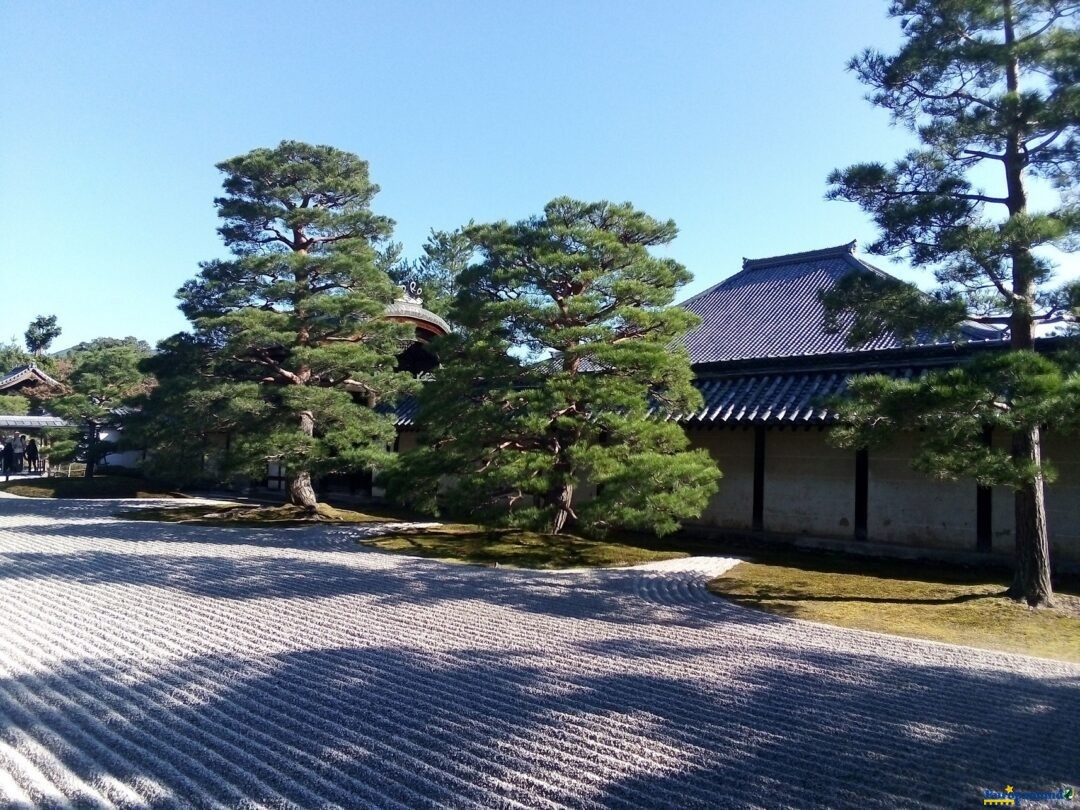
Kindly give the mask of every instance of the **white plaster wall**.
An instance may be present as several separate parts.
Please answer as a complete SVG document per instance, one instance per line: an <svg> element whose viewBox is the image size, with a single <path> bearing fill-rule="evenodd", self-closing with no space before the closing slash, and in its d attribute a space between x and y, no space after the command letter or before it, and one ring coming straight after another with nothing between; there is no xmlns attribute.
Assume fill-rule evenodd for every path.
<svg viewBox="0 0 1080 810"><path fill-rule="evenodd" d="M773 429L766 431L764 499L764 528L769 531L851 539L854 532L854 502L855 452L836 448L826 441L827 432L816 429Z"/></svg>
<svg viewBox="0 0 1080 810"><path fill-rule="evenodd" d="M737 529L750 529L752 524L753 470L754 436L752 429L735 429L721 428L712 430L690 429L688 434L692 448L706 448L717 462L723 476L719 483L719 489L700 518L689 522L698 525Z"/></svg>
<svg viewBox="0 0 1080 810"><path fill-rule="evenodd" d="M946 548L957 550L974 550L976 543L976 500L977 486L974 480L960 481L939 480L913 470L911 464L917 445L917 436L903 436L884 447L874 447L869 450L868 539L874 541Z"/></svg>
<svg viewBox="0 0 1080 810"><path fill-rule="evenodd" d="M144 455L142 450L129 450L127 451L110 453L103 458L103 463L108 466L131 468L137 468ZM120 430L108 428L100 431L101 441L118 442L121 437Z"/></svg>
<svg viewBox="0 0 1080 810"><path fill-rule="evenodd" d="M397 452L404 453L415 449L418 445L418 432L413 430L399 431L397 438Z"/></svg>
<svg viewBox="0 0 1080 810"><path fill-rule="evenodd" d="M1046 486L1047 525L1052 555L1073 560L1080 560L1080 437L1049 431L1044 435L1044 456L1058 471L1058 480ZM1012 489L996 486L993 495L993 549L1012 551L1014 540L1014 501ZM994 437L995 446L1008 447L1009 437L1000 433Z"/></svg>
<svg viewBox="0 0 1080 810"><path fill-rule="evenodd" d="M1007 550L1012 550L1014 545L1014 538L1013 525L1014 521L1013 490L1006 487L994 487L992 497L992 549L996 551ZM993 437L993 443L996 448L1008 449L1010 442L1009 436L998 430Z"/></svg>
<svg viewBox="0 0 1080 810"><path fill-rule="evenodd" d="M918 437L908 436L869 452L868 539L873 541L974 552L976 545L976 485L974 481L942 481L912 470L911 463ZM829 445L826 430L766 430L764 525L768 531L852 539L854 529L854 452ZM706 447L725 475L717 492L697 525L736 529L751 529L753 480L753 431L738 429L689 430L692 447ZM1054 555L1074 560L1080 559L1080 437L1050 433L1045 440L1046 455L1059 470L1059 479L1047 488L1047 510L1050 539ZM1011 489L999 487L993 493L992 546L995 551L1012 550L1013 499ZM1007 444L1008 438L995 436L995 443Z"/></svg>
<svg viewBox="0 0 1080 810"><path fill-rule="evenodd" d="M1045 439L1045 456L1058 471L1058 479L1046 488L1046 498L1048 530L1053 554L1072 559L1080 559L1080 436L1049 432Z"/></svg>

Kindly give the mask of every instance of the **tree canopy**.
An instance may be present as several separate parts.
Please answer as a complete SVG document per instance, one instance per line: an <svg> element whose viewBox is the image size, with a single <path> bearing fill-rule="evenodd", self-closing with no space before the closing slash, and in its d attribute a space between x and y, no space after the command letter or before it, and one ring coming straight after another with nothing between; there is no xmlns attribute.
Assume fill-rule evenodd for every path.
<svg viewBox="0 0 1080 810"><path fill-rule="evenodd" d="M118 342L114 345L90 349L79 353L65 382L65 391L49 400L48 407L52 412L81 427L78 437L55 441L51 452L54 457L83 457L86 462L86 476L93 476L97 465L113 448L113 444L101 441L99 433L103 428L117 425L122 421L123 409L134 398L146 393L153 384L153 379L141 370L140 363L147 355L137 347L126 342Z"/></svg>
<svg viewBox="0 0 1080 810"><path fill-rule="evenodd" d="M422 288L424 307L441 316L449 315L457 290L457 279L468 266L473 257L474 245L466 232L474 223L470 222L468 226L451 231L432 230L424 243L421 256L414 260L401 260L394 262L390 270L391 277L399 284L405 284L410 281L416 282Z"/></svg>
<svg viewBox="0 0 1080 810"><path fill-rule="evenodd" d="M390 238L393 221L372 211L370 205L379 188L369 180L367 163L356 156L331 147L284 141L273 149L260 148L220 163L225 194L214 201L223 224L218 229L232 257L204 262L200 274L178 291L182 310L193 323L198 341L213 348L210 375L227 389L240 411L259 416L258 430L238 426L234 453L254 470L278 458L287 468L293 501L313 511L316 503L311 474L383 465L395 435L392 417L367 405L392 400L412 384L411 376L395 371L396 356L412 338L412 329L381 317L396 291L379 261L378 248Z"/></svg>
<svg viewBox="0 0 1080 810"><path fill-rule="evenodd" d="M38 316L32 320L24 334L25 344L28 351L35 355L44 354L62 331L58 324L57 315Z"/></svg>
<svg viewBox="0 0 1080 810"><path fill-rule="evenodd" d="M878 377L854 384L855 398L842 412L853 429L836 434L841 440L868 441L867 426L906 428L934 425L922 462L940 475L977 474L984 482L1013 486L1016 496L1017 575L1011 592L1035 604L1049 603L1052 597L1043 486L1049 472L1043 460L1039 397L1072 393L1071 368L1048 369L1053 360L1034 356L1036 332L1044 324L1061 323L1071 330L1078 298L1075 285L1053 283L1053 264L1046 248L1071 249L1080 230L1080 214L1075 195L1080 158L1080 4L1058 0L895 0L889 13L900 20L905 40L894 55L868 50L851 61L850 67L870 89L869 99L916 135L920 145L892 164L862 163L831 173L828 197L858 203L878 224L881 233L870 252L903 255L934 272L940 286L928 295L909 285L865 275L853 277L824 297L833 328L841 317L853 319L852 342L889 330L910 341L931 334L956 336L962 320L1004 328L1014 355L982 361L911 384ZM1062 192L1058 206L1036 209L1029 202L1032 183L1043 183ZM1012 436L1008 453L987 453L983 432L987 426L1006 429ZM1064 426L1060 409L1048 423Z"/></svg>
<svg viewBox="0 0 1080 810"><path fill-rule="evenodd" d="M689 451L687 436L677 424L651 416L651 409L688 410L701 402L692 385L688 355L678 339L697 322L696 316L672 304L676 290L691 277L676 261L653 256L649 249L669 244L677 232L673 221L658 221L627 204L587 203L559 197L548 204L542 215L520 222L470 226L464 232L478 258L459 273L451 318L462 330L439 343L443 365L421 393L422 448L405 456L404 471L391 488L430 510L442 499L477 516L561 532L570 520L585 529L600 530L616 525L671 532L680 518L700 514L720 475L706 451ZM574 497L582 485L596 488L586 499Z"/></svg>

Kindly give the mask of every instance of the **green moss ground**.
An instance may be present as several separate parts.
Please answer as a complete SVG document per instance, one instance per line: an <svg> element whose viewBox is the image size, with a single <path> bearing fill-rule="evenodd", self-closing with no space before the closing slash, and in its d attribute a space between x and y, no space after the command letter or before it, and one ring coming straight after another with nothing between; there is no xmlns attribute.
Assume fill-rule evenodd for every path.
<svg viewBox="0 0 1080 810"><path fill-rule="evenodd" d="M167 491L156 487L144 480L136 477L103 475L92 478L35 478L0 482L0 491L25 497L44 498L97 499L122 498L151 498L178 497L177 493Z"/></svg>
<svg viewBox="0 0 1080 810"><path fill-rule="evenodd" d="M623 566L684 557L701 552L701 548L692 541L620 535L612 535L599 541L567 535L553 535L514 529L495 529L469 524L445 524L435 528L403 531L364 541L365 545L387 551L479 564L538 569Z"/></svg>
<svg viewBox="0 0 1080 810"><path fill-rule="evenodd" d="M1009 580L1008 573L991 569L952 568L926 563L881 560L799 552L772 552L738 565L709 585L714 592L739 604L779 615L848 627L1003 651L1080 662L1080 599L1075 582L1058 583L1058 609L1033 611L1003 595Z"/></svg>

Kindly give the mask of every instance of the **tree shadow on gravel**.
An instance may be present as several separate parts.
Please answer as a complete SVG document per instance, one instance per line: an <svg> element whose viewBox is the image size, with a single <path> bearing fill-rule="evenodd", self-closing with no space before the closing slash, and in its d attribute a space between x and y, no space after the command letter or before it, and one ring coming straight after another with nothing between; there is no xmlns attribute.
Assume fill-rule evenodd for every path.
<svg viewBox="0 0 1080 810"><path fill-rule="evenodd" d="M359 577L355 568L319 561L273 558L251 558L141 554L137 556L95 551L70 553L0 553L0 581L43 578L63 578L83 584L120 584L172 588L198 596L237 600L265 598L329 598L352 594L405 597L408 582L392 577Z"/></svg>
<svg viewBox="0 0 1080 810"><path fill-rule="evenodd" d="M665 675L612 666L601 655L568 662L554 654L484 650L434 654L394 647L306 650L254 659L215 656L186 659L155 668L127 660L77 662L46 673L0 679L2 738L10 744L33 737L87 784L102 784L106 774L128 785L143 784L154 806L242 803L361 807L555 806L594 807L952 807L979 804L981 788L1055 789L1077 777L1075 753L1080 742L1080 680L896 663L876 656L760 648L738 667L722 658L703 657L693 666L675 661ZM0 760L24 784L17 765Z"/></svg>
<svg viewBox="0 0 1080 810"><path fill-rule="evenodd" d="M486 569L403 557L389 558L357 548L355 556L296 554L217 555L212 553L168 554L98 550L58 551L53 552L25 551L0 552L0 586L9 587L36 580L64 580L85 585L125 585L172 589L196 596L228 600L279 599L315 600L354 596L365 600L365 607L408 607L419 612L454 602L482 602L498 608L565 619L599 620L614 624L710 628L729 619L760 624L781 621L762 612L744 610L708 596L706 604L650 601L637 593L643 575L630 569L569 574ZM388 564L375 567L362 564L369 553ZM210 546L198 550L213 552Z"/></svg>
<svg viewBox="0 0 1080 810"><path fill-rule="evenodd" d="M556 617L601 620L623 624L654 624L707 627L737 611L742 622L767 623L776 619L765 614L732 607L706 594L700 604L657 590L644 594L642 586L652 575L631 569L611 569L572 573L487 568L383 554L357 544L365 527L311 527L267 530L145 523L109 519L106 510L89 508L90 519L37 521L33 518L56 516L53 502L41 505L27 499L17 501L18 510L0 502L0 514L9 510L29 519L20 525L9 521L4 529L26 537L41 537L41 550L0 553L0 580L60 577L87 584L125 584L175 588L194 595L232 599L281 598L324 598L366 594L386 604L405 604L421 608L456 600L481 600L497 606ZM51 538L100 541L103 548L67 550L59 543L51 549ZM192 549L169 550L173 544L191 545Z"/></svg>

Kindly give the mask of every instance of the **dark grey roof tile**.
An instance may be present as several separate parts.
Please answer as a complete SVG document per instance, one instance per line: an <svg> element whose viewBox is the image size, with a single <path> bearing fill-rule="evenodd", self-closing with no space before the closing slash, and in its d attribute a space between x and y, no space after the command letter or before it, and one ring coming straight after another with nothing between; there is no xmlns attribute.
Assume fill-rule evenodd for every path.
<svg viewBox="0 0 1080 810"><path fill-rule="evenodd" d="M841 278L853 271L871 272L883 276L889 275L854 256L855 242L824 249L757 260L745 260L741 271L684 302L682 306L700 316L703 323L684 338L693 363L698 364L757 358L774 358L896 348L903 344L893 334L882 335L852 350L847 344L848 330L843 328L837 334L828 334L823 330L824 312L818 291L831 289ZM969 339L1000 338L1000 332L966 324L965 331Z"/></svg>

